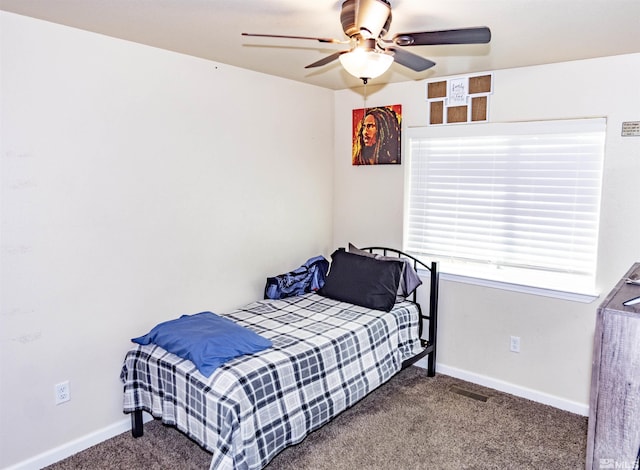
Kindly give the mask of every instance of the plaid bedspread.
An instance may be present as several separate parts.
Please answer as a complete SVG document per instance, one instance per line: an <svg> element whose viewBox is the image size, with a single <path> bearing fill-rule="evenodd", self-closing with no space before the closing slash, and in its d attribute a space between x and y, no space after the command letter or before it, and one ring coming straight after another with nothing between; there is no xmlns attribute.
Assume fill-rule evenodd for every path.
<svg viewBox="0 0 640 470"><path fill-rule="evenodd" d="M124 385L124 412L143 409L167 424L175 426L213 454L211 469L261 469L285 447L302 441L308 433L324 424L393 376L401 367L402 361L421 351L418 336L418 309L411 301L397 304L391 312L386 313L328 299L314 293L280 300L258 301L225 316L272 340L273 347L254 355L246 355L229 361L207 378L198 372L194 365L154 345L136 346L127 353L121 374Z"/></svg>

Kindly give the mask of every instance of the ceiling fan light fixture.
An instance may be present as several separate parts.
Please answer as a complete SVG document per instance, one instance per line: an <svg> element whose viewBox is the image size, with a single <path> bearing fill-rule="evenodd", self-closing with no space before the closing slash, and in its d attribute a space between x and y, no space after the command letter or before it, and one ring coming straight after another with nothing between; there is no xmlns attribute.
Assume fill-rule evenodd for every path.
<svg viewBox="0 0 640 470"><path fill-rule="evenodd" d="M369 50L361 48L357 48L347 53L340 55L339 60L346 71L357 78L364 79L371 79L379 76L386 72L394 61L393 55L373 50Z"/></svg>

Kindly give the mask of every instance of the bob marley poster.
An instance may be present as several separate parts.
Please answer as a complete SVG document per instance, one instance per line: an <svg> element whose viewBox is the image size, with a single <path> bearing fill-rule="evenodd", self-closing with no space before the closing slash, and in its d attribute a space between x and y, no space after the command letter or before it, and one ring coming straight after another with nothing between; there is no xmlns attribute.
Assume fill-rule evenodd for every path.
<svg viewBox="0 0 640 470"><path fill-rule="evenodd" d="M402 122L401 104L381 107L353 109L353 124L352 165L401 164L401 126Z"/></svg>

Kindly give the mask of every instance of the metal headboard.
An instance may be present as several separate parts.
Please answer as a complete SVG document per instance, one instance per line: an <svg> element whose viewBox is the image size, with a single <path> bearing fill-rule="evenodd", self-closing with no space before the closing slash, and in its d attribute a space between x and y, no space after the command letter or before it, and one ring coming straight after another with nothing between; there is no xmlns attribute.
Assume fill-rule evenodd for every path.
<svg viewBox="0 0 640 470"><path fill-rule="evenodd" d="M437 333L439 281L438 262L431 262L430 266L426 264L417 258L409 254L393 248L372 246L358 249L374 254L381 254L384 256L403 258L409 260L417 273L421 269L429 271L430 277L429 310L428 315L424 315L421 307L417 300L417 289L412 293L411 300L418 306L421 320L419 326L419 332L423 346L426 350L409 363L415 362L429 353L429 358L428 371L430 376L435 375L435 364ZM422 339L423 327L423 320L429 320L428 340Z"/></svg>

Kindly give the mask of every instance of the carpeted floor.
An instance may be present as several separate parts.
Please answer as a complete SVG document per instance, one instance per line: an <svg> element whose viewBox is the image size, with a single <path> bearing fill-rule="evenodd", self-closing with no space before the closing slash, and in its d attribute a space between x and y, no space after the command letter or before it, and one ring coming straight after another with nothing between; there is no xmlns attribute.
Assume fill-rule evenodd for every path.
<svg viewBox="0 0 640 470"><path fill-rule="evenodd" d="M423 368L412 367L401 372L390 381L325 426L311 434L301 443L282 452L267 466L266 470L316 470L389 469L400 470L429 469L440 470L481 469L554 470L585 469L587 418L442 375L430 379ZM207 469L212 457L178 431L155 421L145 425L145 435L137 440L125 433L47 468L51 470L86 469Z"/></svg>

